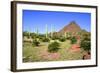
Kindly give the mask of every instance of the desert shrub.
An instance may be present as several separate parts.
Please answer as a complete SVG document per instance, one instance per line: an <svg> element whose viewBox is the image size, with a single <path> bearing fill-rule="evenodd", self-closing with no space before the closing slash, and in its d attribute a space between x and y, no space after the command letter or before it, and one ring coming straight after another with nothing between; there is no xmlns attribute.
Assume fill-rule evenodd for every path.
<svg viewBox="0 0 100 73"><path fill-rule="evenodd" d="M80 46L86 51L88 51L92 48L90 47L91 45L90 41L84 40L82 40Z"/></svg>
<svg viewBox="0 0 100 73"><path fill-rule="evenodd" d="M51 52L57 52L60 48L59 49L60 44L57 42L55 41L51 43L48 45L48 51Z"/></svg>
<svg viewBox="0 0 100 73"><path fill-rule="evenodd" d="M71 44L75 44L77 41L76 37L73 37L69 40L71 40Z"/></svg>
<svg viewBox="0 0 100 73"><path fill-rule="evenodd" d="M81 39L90 39L91 33L90 32L86 32L84 29L81 33Z"/></svg>
<svg viewBox="0 0 100 73"><path fill-rule="evenodd" d="M81 40L80 46L86 51L92 50L91 49L91 37L90 39L91 35L90 33L84 33Z"/></svg>
<svg viewBox="0 0 100 73"><path fill-rule="evenodd" d="M59 41L63 42L66 41L66 38L62 37L58 39L60 40Z"/></svg>
<svg viewBox="0 0 100 73"><path fill-rule="evenodd" d="M29 32L25 31L24 33L23 31L23 36L29 36Z"/></svg>
<svg viewBox="0 0 100 73"><path fill-rule="evenodd" d="M71 40L72 37L67 37L68 40Z"/></svg>
<svg viewBox="0 0 100 73"><path fill-rule="evenodd" d="M36 36L36 34L34 33L30 33L31 38L35 38Z"/></svg>
<svg viewBox="0 0 100 73"><path fill-rule="evenodd" d="M51 38L53 40L57 40L61 37L57 34L54 34Z"/></svg>
<svg viewBox="0 0 100 73"><path fill-rule="evenodd" d="M90 35L89 34L85 34L83 39L81 41L80 45L85 51L89 51L91 48L91 42Z"/></svg>
<svg viewBox="0 0 100 73"><path fill-rule="evenodd" d="M84 34L83 37L84 40L90 41L90 34L88 33L86 34Z"/></svg>
<svg viewBox="0 0 100 73"><path fill-rule="evenodd" d="M44 42L49 42L50 41L49 38L44 38L46 37L40 39Z"/></svg>
<svg viewBox="0 0 100 73"><path fill-rule="evenodd" d="M55 40L60 39L56 36L51 37L52 40Z"/></svg>
<svg viewBox="0 0 100 73"><path fill-rule="evenodd" d="M32 46L39 46L40 42L36 40L33 40L32 44L34 45Z"/></svg>

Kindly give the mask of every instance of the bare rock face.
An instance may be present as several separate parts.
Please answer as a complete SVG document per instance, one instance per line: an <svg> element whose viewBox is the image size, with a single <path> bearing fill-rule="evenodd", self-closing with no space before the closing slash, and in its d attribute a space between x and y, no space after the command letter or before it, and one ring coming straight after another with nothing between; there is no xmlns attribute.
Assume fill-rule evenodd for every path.
<svg viewBox="0 0 100 73"><path fill-rule="evenodd" d="M81 29L79 25L74 21L71 22L62 29L59 31L59 33L64 34L66 32L77 32L81 31Z"/></svg>

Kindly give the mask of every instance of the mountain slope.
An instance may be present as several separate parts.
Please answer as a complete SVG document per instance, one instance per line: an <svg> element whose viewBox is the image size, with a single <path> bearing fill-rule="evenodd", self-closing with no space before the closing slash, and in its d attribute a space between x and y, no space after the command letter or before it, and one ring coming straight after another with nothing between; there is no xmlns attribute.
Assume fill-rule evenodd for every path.
<svg viewBox="0 0 100 73"><path fill-rule="evenodd" d="M81 29L79 25L74 21L71 22L67 25L64 27L62 27L64 28L60 30L59 33L64 34L66 32L77 32L81 31Z"/></svg>

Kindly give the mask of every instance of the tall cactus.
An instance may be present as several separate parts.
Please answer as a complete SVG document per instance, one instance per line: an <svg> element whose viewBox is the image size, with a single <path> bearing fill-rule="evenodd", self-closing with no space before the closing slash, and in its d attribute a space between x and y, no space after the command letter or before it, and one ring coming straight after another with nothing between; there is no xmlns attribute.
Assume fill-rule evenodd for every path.
<svg viewBox="0 0 100 73"><path fill-rule="evenodd" d="M31 32L28 32L29 40L31 38L30 33Z"/></svg>
<svg viewBox="0 0 100 73"><path fill-rule="evenodd" d="M53 29L51 24L51 37L53 37Z"/></svg>
<svg viewBox="0 0 100 73"><path fill-rule="evenodd" d="M64 35L65 39L67 35L65 31Z"/></svg>
<svg viewBox="0 0 100 73"><path fill-rule="evenodd" d="M36 28L36 33L38 36L38 28Z"/></svg>
<svg viewBox="0 0 100 73"><path fill-rule="evenodd" d="M46 38L48 38L48 26L46 24Z"/></svg>

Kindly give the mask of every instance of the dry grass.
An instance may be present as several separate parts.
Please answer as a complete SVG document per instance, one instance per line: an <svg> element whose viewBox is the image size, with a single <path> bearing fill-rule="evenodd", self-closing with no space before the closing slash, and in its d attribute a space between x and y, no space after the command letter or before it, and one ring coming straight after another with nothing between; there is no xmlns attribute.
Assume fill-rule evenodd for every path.
<svg viewBox="0 0 100 73"><path fill-rule="evenodd" d="M85 52L80 49L80 51L74 52L70 51L71 46L72 46L70 42L70 40L66 40L65 42L60 42L60 46L61 50L60 48L59 51L55 53L50 53L46 50L48 50L48 44L50 43L47 42L43 43L45 42L41 42L41 44L37 47L32 46L32 44L27 42L24 42L23 45L23 62L35 62L50 61L59 61L74 60L81 60L83 56L83 52Z"/></svg>

